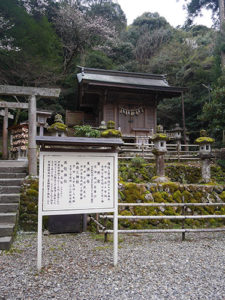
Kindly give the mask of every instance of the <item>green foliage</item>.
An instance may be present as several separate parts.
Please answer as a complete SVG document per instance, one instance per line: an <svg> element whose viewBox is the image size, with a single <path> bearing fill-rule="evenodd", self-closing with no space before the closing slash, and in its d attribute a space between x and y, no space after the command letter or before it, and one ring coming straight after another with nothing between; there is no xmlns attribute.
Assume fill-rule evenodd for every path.
<svg viewBox="0 0 225 300"><path fill-rule="evenodd" d="M125 71L167 74L168 81L172 85L184 86L189 89L184 96L184 100L186 119L186 126L191 133L191 143L197 136L197 131L203 127L209 129L211 134L217 141L221 142L225 122L224 112L225 78L220 69L221 62L220 57L225 48L225 39L224 30L219 32L201 25L189 26L173 29L166 20L157 13L145 13L134 20L133 24L126 28L126 18L119 4L111 0L51 1L36 1L8 0L0 2L1 23L0 30L0 83L27 86L57 86L62 87L63 94L59 101L46 99L37 101L39 108L47 108L63 113L67 109L74 110L78 109L77 102L78 90L75 77L75 71L76 65L85 65L89 67L107 69L115 69ZM158 111L158 121L167 129L178 122L182 125L181 98L159 100ZM204 6L218 14L218 0L192 0L187 2L187 7L190 19L198 15ZM212 92L203 86L212 88Z"/></svg>
<svg viewBox="0 0 225 300"><path fill-rule="evenodd" d="M144 165L142 164L146 164L146 162L144 158L140 157L137 156L137 157L132 158L130 162L131 166L135 168L140 168Z"/></svg>
<svg viewBox="0 0 225 300"><path fill-rule="evenodd" d="M208 123L209 129L211 133L216 139L217 141L221 141L222 139L222 131L224 130L225 126L225 88L223 87L217 87L213 90L212 95L212 101L204 104L203 111L202 110L201 120Z"/></svg>
<svg viewBox="0 0 225 300"><path fill-rule="evenodd" d="M134 52L134 46L129 42L119 41L117 44L112 46L112 50L110 54L109 52L109 56L113 61L117 65L129 63L127 62L132 61L135 59Z"/></svg>
<svg viewBox="0 0 225 300"><path fill-rule="evenodd" d="M91 17L96 16L102 17L107 19L110 23L111 25L115 27L116 31L119 33L126 28L127 21L124 13L119 4L111 1L102 1L99 3L91 5L91 7L88 13Z"/></svg>
<svg viewBox="0 0 225 300"><path fill-rule="evenodd" d="M221 167L224 172L225 170L225 159L219 159L221 160L217 160L217 164Z"/></svg>
<svg viewBox="0 0 225 300"><path fill-rule="evenodd" d="M144 69L154 73L167 73L169 82L173 85L185 86L188 88L188 92L184 94L184 103L186 118L186 125L189 131L193 131L195 132L206 124L198 121L204 104L209 101L209 92L202 84L208 85L210 83L214 82L217 76L215 64L215 57L213 54L216 35L213 31L208 29L200 31L199 28L195 31L193 26L192 30L186 32L181 29L174 31L173 37L169 43L161 48L151 59ZM167 99L161 102L158 107L158 121L166 128L177 122L182 123L182 114L181 99L175 98L177 99ZM196 133L193 137L190 138L197 138Z"/></svg>
<svg viewBox="0 0 225 300"><path fill-rule="evenodd" d="M172 29L167 21L162 17L160 17L158 13L145 13L139 17L135 19L132 25L128 27L128 30L124 34L124 38L127 42L132 44L134 47L134 53L137 60L139 64L143 65L147 63L148 59L150 59L154 53L155 53L167 42L171 39Z"/></svg>
<svg viewBox="0 0 225 300"><path fill-rule="evenodd" d="M78 137L89 137L96 138L100 137L101 134L99 130L93 129L90 125L86 125L80 126L76 125L74 128L74 135Z"/></svg>
<svg viewBox="0 0 225 300"><path fill-rule="evenodd" d="M137 17L134 21L132 25L135 26L143 28L141 29L146 29L150 31L158 29L164 27L168 27L169 25L169 24L164 17L159 17L161 16L157 13L146 12L139 17Z"/></svg>
<svg viewBox="0 0 225 300"><path fill-rule="evenodd" d="M25 83L30 83L35 80L41 84L43 79L49 76L49 80L52 82L56 76L60 68L61 59L60 56L62 52L61 44L52 26L49 22L46 16L40 16L40 18L36 19L27 13L24 7L18 5L16 0L0 1L0 10L2 15L9 23L11 25L5 33L9 44L5 48L0 50L0 61L2 62L1 67L3 72L2 77L8 78L8 82L18 83L22 85L21 80ZM51 77L48 75L52 74Z"/></svg>
<svg viewBox="0 0 225 300"><path fill-rule="evenodd" d="M90 52L89 52L85 59L85 65L88 67L92 68L107 69L111 69L113 68L113 64L111 59L104 53L99 51L92 51Z"/></svg>

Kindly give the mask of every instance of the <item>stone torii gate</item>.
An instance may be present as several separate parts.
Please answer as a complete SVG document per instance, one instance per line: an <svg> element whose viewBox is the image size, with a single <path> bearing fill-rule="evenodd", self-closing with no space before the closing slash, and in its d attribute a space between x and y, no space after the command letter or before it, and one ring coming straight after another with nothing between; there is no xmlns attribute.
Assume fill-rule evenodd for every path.
<svg viewBox="0 0 225 300"><path fill-rule="evenodd" d="M36 140L35 142L36 134L36 103L37 97L48 98L58 98L60 94L60 89L46 88L26 87L18 86L0 85L0 95L17 96L28 96L29 103L4 102L0 102L0 107L5 108L17 108L28 109L29 132L28 147L28 157L29 175L37 176L37 170L36 147Z"/></svg>
<svg viewBox="0 0 225 300"><path fill-rule="evenodd" d="M0 116L3 116L3 136L2 153L2 157L3 159L7 159L8 157L7 141L8 139L8 119L14 119L14 116L9 112L7 107L5 107L4 110L0 110Z"/></svg>
<svg viewBox="0 0 225 300"><path fill-rule="evenodd" d="M3 110L1 110L0 113L1 116L4 116L3 125L3 134L2 139L3 137L2 150L2 157L3 159L7 159L8 157L8 119L11 118L12 120L13 116L13 115L10 114L8 110L9 108L12 109L19 108L28 109L28 103L18 103L1 101L0 103L0 107L5 109Z"/></svg>

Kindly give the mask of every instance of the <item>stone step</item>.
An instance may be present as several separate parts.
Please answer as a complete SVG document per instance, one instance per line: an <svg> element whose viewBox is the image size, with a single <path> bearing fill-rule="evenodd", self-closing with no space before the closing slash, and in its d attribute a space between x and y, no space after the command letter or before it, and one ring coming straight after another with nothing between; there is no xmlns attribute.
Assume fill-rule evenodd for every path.
<svg viewBox="0 0 225 300"><path fill-rule="evenodd" d="M2 172L4 173L0 173L0 179L13 178L18 178L22 179L26 177L27 173L10 173Z"/></svg>
<svg viewBox="0 0 225 300"><path fill-rule="evenodd" d="M15 223L16 221L16 215L18 214L14 213L0 213L0 223L2 224L11 223Z"/></svg>
<svg viewBox="0 0 225 300"><path fill-rule="evenodd" d="M23 178L10 178L2 179L1 177L0 182L0 186L21 186L22 182L23 182Z"/></svg>
<svg viewBox="0 0 225 300"><path fill-rule="evenodd" d="M0 194L9 194L20 193L21 186L0 186Z"/></svg>
<svg viewBox="0 0 225 300"><path fill-rule="evenodd" d="M14 233L13 232L15 224L1 224L0 222L0 237L3 237L10 236Z"/></svg>
<svg viewBox="0 0 225 300"><path fill-rule="evenodd" d="M16 167L10 166L4 167L6 166L1 166L1 163L0 166L0 173L15 173L13 172L18 173L25 173L27 172L27 168L25 167Z"/></svg>
<svg viewBox="0 0 225 300"><path fill-rule="evenodd" d="M13 193L11 194L0 194L0 203L19 203L20 198L20 194L18 193Z"/></svg>
<svg viewBox="0 0 225 300"><path fill-rule="evenodd" d="M0 250L9 250L12 242L12 238L11 236L7 236L5 237L0 237Z"/></svg>
<svg viewBox="0 0 225 300"><path fill-rule="evenodd" d="M16 167L20 167L27 168L28 166L28 160L0 160L0 167L11 167L15 168Z"/></svg>
<svg viewBox="0 0 225 300"><path fill-rule="evenodd" d="M16 212L18 208L18 203L0 203L0 213L5 213Z"/></svg>

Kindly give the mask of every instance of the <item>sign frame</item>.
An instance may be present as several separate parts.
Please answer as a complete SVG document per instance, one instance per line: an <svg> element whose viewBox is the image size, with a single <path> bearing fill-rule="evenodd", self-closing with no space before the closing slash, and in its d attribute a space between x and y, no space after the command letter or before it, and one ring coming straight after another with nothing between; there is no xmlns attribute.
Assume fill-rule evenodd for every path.
<svg viewBox="0 0 225 300"><path fill-rule="evenodd" d="M38 209L38 223L37 264L37 268L39 272L42 267L42 234L43 216L61 215L82 214L101 213L110 212L114 214L113 221L113 226L114 230L113 239L113 256L114 266L116 266L118 261L118 152L102 152L100 149L96 152L87 151L81 152L77 151L69 152L53 151L55 152L43 151L40 152L39 169L39 186ZM44 194L44 156L60 156L64 158L64 159L81 157L94 158L101 157L109 157L113 158L113 179L112 177L113 183L113 206L109 208L96 208L78 209L80 208L53 210L44 210L43 208L44 198L43 200Z"/></svg>

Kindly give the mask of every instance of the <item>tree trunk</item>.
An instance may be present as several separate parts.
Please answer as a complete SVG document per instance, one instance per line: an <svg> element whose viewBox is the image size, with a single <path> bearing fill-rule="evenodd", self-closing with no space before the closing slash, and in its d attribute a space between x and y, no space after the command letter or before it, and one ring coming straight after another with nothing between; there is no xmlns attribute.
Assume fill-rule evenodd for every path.
<svg viewBox="0 0 225 300"><path fill-rule="evenodd" d="M219 0L219 8L220 24L220 30L222 37L224 36L225 32L225 0ZM221 64L222 72L225 68L225 52L223 51L221 51Z"/></svg>

